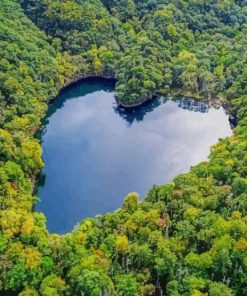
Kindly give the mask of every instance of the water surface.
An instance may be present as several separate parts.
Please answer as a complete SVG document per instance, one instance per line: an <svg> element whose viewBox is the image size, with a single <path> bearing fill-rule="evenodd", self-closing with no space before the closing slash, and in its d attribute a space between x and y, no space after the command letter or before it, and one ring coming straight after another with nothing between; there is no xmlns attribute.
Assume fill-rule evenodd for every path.
<svg viewBox="0 0 247 296"><path fill-rule="evenodd" d="M68 88L60 94L54 103L50 105L45 122L45 127L42 137L43 156L45 163L43 174L38 191L38 195L41 199L37 206L38 210L45 213L48 223L48 229L52 232L64 233L73 229L74 225L84 218L106 213L114 210L121 206L124 197L131 191L137 191L142 198L154 184L162 184L170 181L179 173L187 172L190 166L207 159L211 145L217 142L218 138L232 135L228 117L222 107L218 109L209 108L204 104L185 99L178 102L161 98L148 103L144 106L133 111L127 111L117 108L114 97L114 87L112 81L102 80L86 80Z"/></svg>

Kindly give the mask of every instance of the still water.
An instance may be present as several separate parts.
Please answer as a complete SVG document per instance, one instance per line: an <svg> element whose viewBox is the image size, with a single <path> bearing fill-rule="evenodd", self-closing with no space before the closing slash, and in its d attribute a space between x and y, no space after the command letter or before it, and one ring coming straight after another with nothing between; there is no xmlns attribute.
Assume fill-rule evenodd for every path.
<svg viewBox="0 0 247 296"><path fill-rule="evenodd" d="M204 104L185 99L177 101L161 98L153 101L133 111L127 111L117 108L114 97L114 86L112 81L90 79L76 84L64 90L49 108L44 124L44 129L42 136L43 157L45 164L37 193L41 200L37 206L37 210L46 213L48 228L51 232L64 233L73 229L74 225L84 218L106 213L120 207L125 196L132 191L139 192L141 199L154 184L162 184L171 181L177 174L187 172L190 166L207 159L212 144L216 143L218 139L231 135L231 129L228 117L223 108L216 109L208 107Z"/></svg>

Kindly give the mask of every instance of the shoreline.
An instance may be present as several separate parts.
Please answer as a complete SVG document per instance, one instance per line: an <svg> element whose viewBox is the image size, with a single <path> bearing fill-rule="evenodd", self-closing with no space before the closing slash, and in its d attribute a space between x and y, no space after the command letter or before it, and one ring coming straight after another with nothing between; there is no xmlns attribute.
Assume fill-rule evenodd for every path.
<svg viewBox="0 0 247 296"><path fill-rule="evenodd" d="M207 104L210 107L218 108L223 107L227 115L229 115L229 119L233 129L237 124L236 117L231 107L230 103L220 96L216 96L212 98L208 98L208 99L191 96L184 94L184 95L179 91L175 91L171 89L171 91L165 94L158 91L154 94L142 100L138 103L131 105L127 105L118 100L116 96L115 99L117 106L126 110L127 111L133 110L142 106L153 100L156 100L158 97L177 98L181 100L182 98L193 99L193 100ZM66 82L60 89L55 97L48 100L47 104L48 106L54 102L57 98L60 93L67 88L72 87L77 83L79 83L85 80L112 80L113 83L116 84L116 79L109 75L86 75L80 77L74 78ZM32 193L35 194L37 193L37 188L39 180L42 175L42 169L35 177L33 180ZM43 117L41 123L34 132L34 137L36 137L43 127L42 121L43 121L45 117ZM41 138L37 137L38 138L41 146Z"/></svg>
<svg viewBox="0 0 247 296"><path fill-rule="evenodd" d="M207 104L211 107L215 107L216 108L221 106L228 112L226 113L230 115L233 111L231 107L229 102L223 97L219 95L215 95L214 97L208 98L204 98L199 96L195 94L189 93L184 92L179 89L170 89L170 91L165 93L158 90L149 96L142 99L138 103L130 104L126 104L122 102L115 96L115 101L118 106L128 110L134 109L140 107L146 103L150 101L154 100L158 97L162 96L163 97L168 97L187 98L202 102ZM117 80L113 75L106 75L89 74L82 76L73 78L68 81L62 86L57 95L65 89L71 87L75 84L80 82L84 80L95 80L99 79L112 80L113 83L116 84ZM55 100L57 96L48 101L48 104Z"/></svg>

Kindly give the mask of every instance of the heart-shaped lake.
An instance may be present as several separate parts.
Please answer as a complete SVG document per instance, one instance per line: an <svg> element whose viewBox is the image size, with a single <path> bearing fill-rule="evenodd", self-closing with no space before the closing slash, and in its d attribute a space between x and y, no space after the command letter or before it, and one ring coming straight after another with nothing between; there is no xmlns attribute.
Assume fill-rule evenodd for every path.
<svg viewBox="0 0 247 296"><path fill-rule="evenodd" d="M127 111L117 108L114 97L114 86L111 81L90 79L76 84L64 90L49 108L42 137L43 157L45 165L38 189L38 195L41 199L37 206L37 210L45 213L48 223L48 228L51 232L64 233L71 230L75 224L84 218L112 211L121 206L124 197L131 191L137 191L142 198L154 184L162 184L170 181L179 173L187 172L191 166L207 159L212 144L216 143L218 139L232 134L228 117L223 108L208 108L205 104L188 99L174 100L156 99L143 106L131 111Z"/></svg>

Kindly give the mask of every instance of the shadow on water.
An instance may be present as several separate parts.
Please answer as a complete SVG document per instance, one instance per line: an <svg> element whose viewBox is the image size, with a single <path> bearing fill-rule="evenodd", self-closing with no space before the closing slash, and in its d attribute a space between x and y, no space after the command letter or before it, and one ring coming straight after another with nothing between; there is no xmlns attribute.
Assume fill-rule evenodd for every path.
<svg viewBox="0 0 247 296"><path fill-rule="evenodd" d="M174 176L187 171L190 166L206 158L209 152L209 147L216 142L218 138L230 135L231 131L227 122L229 118L222 108L215 110L205 103L191 98L177 97L161 97L148 101L141 106L130 109L117 106L114 97L114 91L115 81L107 79L92 78L77 82L61 91L59 95L49 106L47 114L37 137L42 141L43 155L45 166L40 174L35 192L43 201L36 205L36 209L46 214L48 221L48 229L53 232L66 233L80 220L117 209L122 203L123 198L131 191L138 191L142 199L153 184L163 184L171 181Z"/></svg>
<svg viewBox="0 0 247 296"><path fill-rule="evenodd" d="M134 108L127 109L122 107L117 106L113 106L114 112L116 113L122 118L127 121L130 125L134 122L141 122L147 114L153 111L160 106L164 104L169 100L171 100L177 103L178 107L179 107L186 110L197 112L204 113L208 112L209 108L208 104L205 104L207 103L201 101L197 101L191 98L179 97L173 98L167 97L169 98L161 97L160 97L146 102L142 105L138 107Z"/></svg>
<svg viewBox="0 0 247 296"><path fill-rule="evenodd" d="M191 111L204 113L208 112L209 107L206 103L201 101L197 101L192 98L187 98L180 96L174 97L162 97L149 100L138 107L132 108L126 108L118 106L117 104L113 105L114 112L130 124L136 121L138 122L143 121L144 117L149 113L153 111L161 105L166 103L169 99L177 103L179 107ZM43 126L45 126L49 123L49 119L57 110L62 108L66 100L73 98L79 98L91 93L98 91L113 92L115 87L115 80L111 79L96 77L92 77L81 80L74 83L62 90L59 94L59 99L55 99L50 102L49 107L47 114L42 123Z"/></svg>
<svg viewBox="0 0 247 296"><path fill-rule="evenodd" d="M88 77L90 78L85 78L74 83L61 90L57 97L53 99L49 102L49 107L47 111L46 115L42 121L41 129L37 130L35 137L42 141L42 136L46 131L46 127L49 123L49 118L58 110L64 107L64 103L69 99L78 99L88 94L93 93L98 91L113 92L115 87L115 80L106 78L96 77Z"/></svg>
<svg viewBox="0 0 247 296"><path fill-rule="evenodd" d="M59 99L54 99L50 102L48 111L46 116L44 119L43 124L45 124L49 123L49 117L51 117L57 110L62 108L64 105L65 101L72 98L74 99L78 99L88 94L98 91L112 92L114 89L115 85L115 81L111 79L103 78L91 77L93 78L86 78L82 80L84 81L78 81L69 86L62 90L59 94Z"/></svg>
<svg viewBox="0 0 247 296"><path fill-rule="evenodd" d="M156 97L155 99L149 100L138 107L132 108L126 108L119 106L116 104L113 105L114 112L131 125L134 122L141 122L147 114L153 111L161 105L166 103L169 100L176 102L179 107L186 110L197 112L204 113L208 112L209 108L208 104L202 101L198 101L192 98L179 96L175 97ZM49 118L59 109L63 107L66 100L73 98L80 98L94 92L98 91L113 92L115 87L115 80L111 79L96 77L91 77L78 81L74 83L62 90L59 94L59 99L55 99L50 102L48 111L45 118L43 119L42 124L43 127L47 126L49 122ZM229 120L232 126L232 127L236 126L236 120L234 117L230 116ZM45 131L43 128L38 134L37 132L37 137L40 139Z"/></svg>

